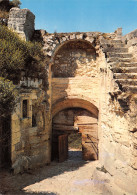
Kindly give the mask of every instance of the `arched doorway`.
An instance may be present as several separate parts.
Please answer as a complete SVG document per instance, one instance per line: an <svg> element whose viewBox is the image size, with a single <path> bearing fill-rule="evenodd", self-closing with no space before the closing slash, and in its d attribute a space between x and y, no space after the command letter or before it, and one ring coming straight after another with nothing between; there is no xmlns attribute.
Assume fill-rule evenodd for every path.
<svg viewBox="0 0 137 195"><path fill-rule="evenodd" d="M52 58L53 62L51 68L52 76L51 80L52 102L52 135L52 160L57 159L60 161L62 161L67 158L68 146L68 135L72 133L78 133L82 135L82 143L83 159L88 160L94 160L98 159L98 137L97 133L98 123L98 108L94 105L98 105L98 93L97 95L98 82L99 80L97 75L98 69L96 62L98 56L95 49L91 43L85 40L79 39L81 40L70 40L65 42L58 47L55 52ZM69 113L73 116L71 119L71 126L69 123Z"/></svg>
<svg viewBox="0 0 137 195"><path fill-rule="evenodd" d="M74 104L74 106L70 107L64 106L64 109L62 104L62 111L60 106L60 111L56 112L54 116L53 115L52 126L52 160L57 160L60 162L62 162L68 158L68 136L74 134L78 135L81 134L82 139L81 143L82 147L82 158L85 160L97 160L98 158L98 116L94 113L88 110L84 108L82 108L78 105ZM57 107L53 110L55 111ZM76 136L74 136L75 140ZM73 104L75 101L74 99ZM83 107L85 106L80 105ZM67 103L64 104L67 105Z"/></svg>

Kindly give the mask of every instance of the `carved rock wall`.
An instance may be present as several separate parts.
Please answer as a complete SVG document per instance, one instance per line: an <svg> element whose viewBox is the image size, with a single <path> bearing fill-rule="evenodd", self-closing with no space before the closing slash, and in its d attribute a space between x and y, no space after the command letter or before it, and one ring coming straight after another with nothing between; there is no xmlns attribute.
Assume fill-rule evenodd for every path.
<svg viewBox="0 0 137 195"><path fill-rule="evenodd" d="M136 114L135 110L136 104L133 97L136 97L135 92L130 91L130 86L134 87L129 84L129 88L127 88L127 91L123 90L125 84L128 84L128 78L130 82L130 76L130 75L135 74L131 72L129 67L133 65L134 63L131 55L125 54L126 57L122 56L122 62L121 59L121 55L118 57L117 53L124 53L123 47L125 48L125 52L129 51L125 44L118 42L113 42L113 44L109 43L108 46L108 53L113 49L112 56L108 55L106 62L102 67L101 79L100 93L101 97L100 102L100 121L99 136L100 140L99 143L100 159L99 157L100 162L105 168L111 176L111 178L115 184L121 188L126 192L130 194L136 194L137 190L136 186L137 178L137 172L135 167L136 165L135 161L136 157L136 150L133 143L137 144L134 136L134 132L136 124ZM120 72L122 68L128 69L126 73L129 77L127 77L126 81L127 82L121 82L120 86L118 82L115 82L115 79L120 79L124 81L125 77L125 72ZM116 75L114 72L117 65L119 67L116 72ZM133 76L133 82L135 79ZM115 195L115 189L114 192Z"/></svg>

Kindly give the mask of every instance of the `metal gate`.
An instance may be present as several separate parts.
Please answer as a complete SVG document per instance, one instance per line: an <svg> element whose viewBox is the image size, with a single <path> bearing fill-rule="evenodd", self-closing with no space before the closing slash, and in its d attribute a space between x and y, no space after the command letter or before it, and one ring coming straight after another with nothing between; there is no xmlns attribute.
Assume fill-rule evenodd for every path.
<svg viewBox="0 0 137 195"><path fill-rule="evenodd" d="M64 135L60 135L58 138L58 144L59 158L59 162L65 162L63 161L67 160L68 156L68 135L66 134Z"/></svg>

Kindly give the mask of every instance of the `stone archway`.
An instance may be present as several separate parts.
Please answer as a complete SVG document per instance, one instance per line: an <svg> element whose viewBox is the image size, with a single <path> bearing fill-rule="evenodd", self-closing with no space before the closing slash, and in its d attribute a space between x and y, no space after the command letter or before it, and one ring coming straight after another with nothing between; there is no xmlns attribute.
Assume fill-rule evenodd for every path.
<svg viewBox="0 0 137 195"><path fill-rule="evenodd" d="M85 109L94 114L95 117L98 118L98 114L99 112L97 107L90 101L88 100L90 99L85 97L84 99L80 98L81 99L77 98L70 98L66 99L62 100L64 99L59 99L56 103L52 105L52 117L53 117L59 112L62 110L69 108L72 108L77 107Z"/></svg>
<svg viewBox="0 0 137 195"><path fill-rule="evenodd" d="M68 147L68 143L67 136L71 134L72 133L80 133L82 136L82 156L84 160L97 160L98 158L98 111L96 107L94 105L87 101L83 100L74 99L72 100L67 100L63 102L57 103L53 108L52 112L53 116L52 125L52 156L52 160L57 159L61 162L67 158Z"/></svg>
<svg viewBox="0 0 137 195"><path fill-rule="evenodd" d="M52 62L50 71L52 72L51 77L51 99L53 126L53 141L52 148L54 148L52 154L53 160L55 153L55 158L59 158L59 149L66 154L62 149L67 147L67 135L71 132L78 132L82 134L83 159L88 160L94 160L98 159L98 138L97 134L98 122L98 111L97 107L99 98L98 97L99 87L98 68L97 63L98 55L96 50L90 42L81 39L79 40L70 40L63 43L57 48L52 57ZM63 125L64 121L58 126L53 123L56 117L58 122L62 120L60 117L60 112L67 113L66 109L71 109L73 117L78 117L77 126L75 126L76 122L77 121L73 120L71 127L67 124ZM78 109L81 109L81 112L87 112L88 122L86 122L87 117L83 116L79 117L79 113ZM94 133L91 133L93 129ZM60 144L61 148L59 148Z"/></svg>
<svg viewBox="0 0 137 195"><path fill-rule="evenodd" d="M52 58L51 57L52 67L51 66L52 73L52 77L57 78L65 78L79 76L83 74L82 72L85 71L85 72L88 76L89 72L90 69L91 73L94 66L95 66L96 62L95 62L98 55L97 54L95 49L91 43L87 41L83 40L68 40L70 41L66 41L58 46L54 52ZM90 67L91 65L92 67L92 68ZM88 69L87 70L87 71L84 70Z"/></svg>

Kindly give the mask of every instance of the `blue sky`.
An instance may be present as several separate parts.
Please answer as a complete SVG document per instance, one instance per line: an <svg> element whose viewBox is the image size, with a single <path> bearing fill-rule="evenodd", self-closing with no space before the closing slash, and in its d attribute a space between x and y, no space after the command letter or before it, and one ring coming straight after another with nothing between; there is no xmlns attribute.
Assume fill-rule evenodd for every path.
<svg viewBox="0 0 137 195"><path fill-rule="evenodd" d="M123 34L126 34L136 29L137 27L137 0L21 0L22 3L21 8L27 8L31 10L36 16L35 25L36 29L45 29L48 33L59 32L87 32L91 31L108 32L113 32L119 27L123 27Z"/></svg>

